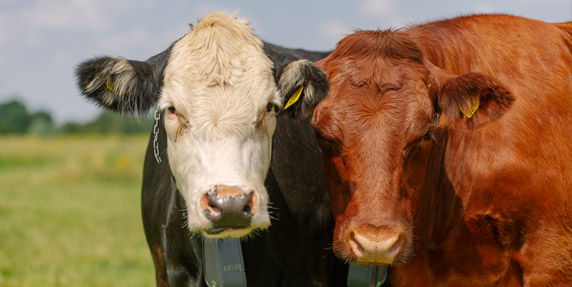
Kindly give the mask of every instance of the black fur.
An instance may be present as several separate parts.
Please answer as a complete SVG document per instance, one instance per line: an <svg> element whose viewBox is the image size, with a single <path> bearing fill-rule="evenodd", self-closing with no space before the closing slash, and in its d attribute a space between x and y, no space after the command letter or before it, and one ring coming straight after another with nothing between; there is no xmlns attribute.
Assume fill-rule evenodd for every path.
<svg viewBox="0 0 572 287"><path fill-rule="evenodd" d="M128 60L133 70L133 78L129 82L127 91L122 94L112 91L107 88L108 81L114 82L122 75L110 73L109 68L113 66L120 61L119 58L105 57L101 57L88 60L82 63L77 67L76 72L77 81L83 95L89 100L108 110L122 113L135 114L144 114L157 103L159 97L159 93L163 83L163 73L168 61L172 45L166 50L150 58L144 62ZM88 91L87 88L93 81L97 82L96 88L92 91Z"/></svg>
<svg viewBox="0 0 572 287"><path fill-rule="evenodd" d="M279 83L285 69L288 65L294 61L302 59L306 59L313 62L321 59L327 56L330 52L315 52L298 49L289 49L267 43L264 43L264 50L267 56L273 61L274 65L273 73L283 99L284 105L297 89L303 84L305 87L312 86L313 93L312 97L307 97L307 88L303 91L299 101L291 107L283 111L291 117L298 118L307 116L317 103L326 96L329 87L326 74L314 65L310 63L303 65L300 71L301 76L295 85L287 87L280 87Z"/></svg>

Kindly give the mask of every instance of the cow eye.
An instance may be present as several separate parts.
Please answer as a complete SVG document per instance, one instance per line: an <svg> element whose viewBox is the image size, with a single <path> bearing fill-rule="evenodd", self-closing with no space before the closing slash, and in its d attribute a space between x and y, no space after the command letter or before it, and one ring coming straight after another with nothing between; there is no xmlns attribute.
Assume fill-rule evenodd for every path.
<svg viewBox="0 0 572 287"><path fill-rule="evenodd" d="M267 108L267 112L278 112L279 106L272 102L269 102L267 105L266 110Z"/></svg>
<svg viewBox="0 0 572 287"><path fill-rule="evenodd" d="M315 134L318 142L323 151L326 150L330 152L334 155L341 158L341 159L345 166L345 161L341 147L340 148L341 143L338 141L331 139L325 137L320 131L316 130Z"/></svg>
<svg viewBox="0 0 572 287"><path fill-rule="evenodd" d="M427 134L426 132L423 138L425 140L430 140L431 139L431 135L428 131Z"/></svg>
<svg viewBox="0 0 572 287"><path fill-rule="evenodd" d="M174 106L168 106L167 110L171 113L174 114L176 113L176 110Z"/></svg>

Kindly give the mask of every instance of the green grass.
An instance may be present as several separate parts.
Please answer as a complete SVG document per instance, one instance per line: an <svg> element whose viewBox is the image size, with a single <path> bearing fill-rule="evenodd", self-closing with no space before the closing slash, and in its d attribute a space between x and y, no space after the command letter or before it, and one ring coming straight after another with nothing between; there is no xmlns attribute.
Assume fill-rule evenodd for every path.
<svg viewBox="0 0 572 287"><path fill-rule="evenodd" d="M0 286L154 286L154 272L151 257L146 244L141 220L140 197L142 166L148 136L76 136L48 138L28 137L0 137Z"/></svg>

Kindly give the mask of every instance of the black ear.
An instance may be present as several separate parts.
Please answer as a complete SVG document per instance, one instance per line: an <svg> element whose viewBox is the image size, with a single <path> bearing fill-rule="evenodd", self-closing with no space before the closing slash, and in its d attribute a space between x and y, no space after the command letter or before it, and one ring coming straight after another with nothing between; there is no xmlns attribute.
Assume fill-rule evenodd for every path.
<svg viewBox="0 0 572 287"><path fill-rule="evenodd" d="M121 57L102 57L89 60L82 63L77 67L76 74L79 87L84 95L90 100L95 102L104 108L117 112L135 114L143 114L157 103L163 79L163 71L166 65L170 52L170 48L165 51L155 56L144 62L128 60Z"/></svg>
<svg viewBox="0 0 572 287"><path fill-rule="evenodd" d="M299 60L290 63L284 68L278 78L278 87L283 100L283 112L288 114L291 117L299 118L307 116L319 101L326 96L329 87L327 77L325 73L308 60Z"/></svg>
<svg viewBox="0 0 572 287"><path fill-rule="evenodd" d="M451 125L461 125L462 127L475 128L486 124L502 116L510 107L514 99L509 91L499 81L492 77L478 73L469 73L456 77L448 77L445 82L440 83L441 88L438 96L438 104L442 114L443 123Z"/></svg>

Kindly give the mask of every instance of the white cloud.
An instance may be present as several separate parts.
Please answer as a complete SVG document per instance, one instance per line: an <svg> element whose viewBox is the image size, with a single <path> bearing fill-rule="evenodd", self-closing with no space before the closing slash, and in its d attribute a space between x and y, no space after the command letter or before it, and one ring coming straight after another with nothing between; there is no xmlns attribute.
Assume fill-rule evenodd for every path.
<svg viewBox="0 0 572 287"><path fill-rule="evenodd" d="M393 0L365 0L360 3L360 11L364 16L371 17L389 16L393 14L396 10L396 6Z"/></svg>
<svg viewBox="0 0 572 287"><path fill-rule="evenodd" d="M149 35L146 29L142 27L140 27L130 31L126 31L119 33L108 34L103 38L95 42L97 44L92 48L96 51L115 51L130 50L134 51L143 50L147 50L140 47L146 47L153 44L153 39ZM123 55L129 58L130 55Z"/></svg>
<svg viewBox="0 0 572 287"><path fill-rule="evenodd" d="M480 2L475 6L474 11L478 13L490 13L495 12L495 8L491 3L487 2Z"/></svg>
<svg viewBox="0 0 572 287"><path fill-rule="evenodd" d="M127 12L134 7L138 9L149 7L153 2L149 0L144 1L130 0L101 0L95 1L73 0L37 0L23 3L25 4L13 9L6 9L0 12L0 18L4 18L3 22L22 26L33 29L56 29L77 28L86 29L92 31L102 31L114 25L113 20L119 14Z"/></svg>
<svg viewBox="0 0 572 287"><path fill-rule="evenodd" d="M562 3L562 0L544 0L540 2L541 1L535 0L512 0L513 4L514 5L518 5L522 6L524 5L539 4L543 5L552 4Z"/></svg>
<svg viewBox="0 0 572 287"><path fill-rule="evenodd" d="M241 12L237 9L238 10L229 10L227 4L226 6L221 4L213 3L201 3L203 4L199 4L196 8L197 14L201 17L215 11L224 11L228 13L239 12ZM243 16L237 15L241 13L239 13L236 15L242 18Z"/></svg>
<svg viewBox="0 0 572 287"><path fill-rule="evenodd" d="M349 34L352 32L349 27L349 26L337 20L329 20L324 23L320 25L320 30L328 39L332 40L336 40L336 41Z"/></svg>
<svg viewBox="0 0 572 287"><path fill-rule="evenodd" d="M114 11L125 9L125 0L80 1L78 0L51 0L49 1L36 1L34 5L23 12L23 16L28 25L39 28L39 27L51 29L56 28L80 28L92 30L104 30L112 24L110 14Z"/></svg>
<svg viewBox="0 0 572 287"><path fill-rule="evenodd" d="M27 44L31 45L44 43L49 40L49 36L46 30L77 29L78 28L90 31L101 31L108 27L112 22L110 17L106 16L105 10L116 5L113 0L93 1L65 0L35 0L37 1L22 2L20 5L5 9L0 9L0 45L4 46L10 42L21 42L18 44ZM125 0L117 0L118 3Z"/></svg>
<svg viewBox="0 0 572 287"><path fill-rule="evenodd" d="M7 33L5 27L3 25L2 20L0 20L0 46L1 48L6 41L7 35Z"/></svg>

